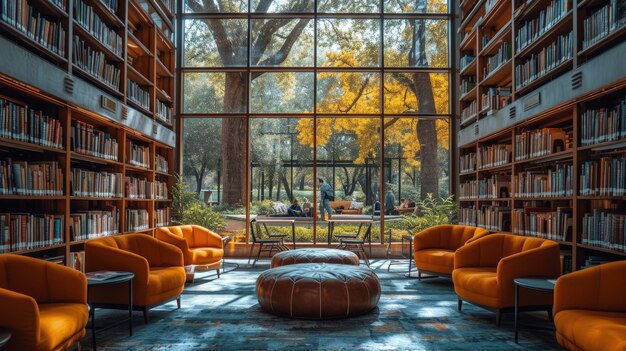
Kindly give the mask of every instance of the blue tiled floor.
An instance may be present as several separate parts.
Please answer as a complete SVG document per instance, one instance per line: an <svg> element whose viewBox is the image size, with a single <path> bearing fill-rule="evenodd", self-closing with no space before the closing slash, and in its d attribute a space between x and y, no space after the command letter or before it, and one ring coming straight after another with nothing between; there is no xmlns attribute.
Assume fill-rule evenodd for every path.
<svg viewBox="0 0 626 351"><path fill-rule="evenodd" d="M244 260L239 260L241 267L231 271L232 265L227 266L227 272L217 279L214 271L197 273L195 284L187 286L182 299L182 308L178 310L174 301L151 311L151 324L144 325L140 311L134 314L135 334L130 338L125 325L98 334L98 350L341 350L548 350L559 350L552 331L521 329L519 345L513 342L513 315L504 315L502 326L496 327L494 314L466 303L462 312L457 311L457 301L451 282L445 279L418 280L406 278L400 270L407 266L393 265L391 273L387 273L388 260L373 260L372 265L382 282L382 294L378 309L367 315L351 319L324 321L292 320L274 316L261 311L255 296L255 281L259 273L269 267L269 261L262 261L252 270ZM546 312L522 314L521 322L528 325L550 327ZM98 323L104 325L124 316L124 312L98 310ZM90 330L81 343L84 350L91 350Z"/></svg>

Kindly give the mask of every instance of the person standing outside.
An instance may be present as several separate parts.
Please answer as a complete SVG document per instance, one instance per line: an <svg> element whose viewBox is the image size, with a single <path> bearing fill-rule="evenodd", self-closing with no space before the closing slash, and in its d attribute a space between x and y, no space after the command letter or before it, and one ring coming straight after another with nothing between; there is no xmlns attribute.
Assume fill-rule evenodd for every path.
<svg viewBox="0 0 626 351"><path fill-rule="evenodd" d="M330 204L330 200L334 200L333 191L332 187L326 182L325 182L323 178L318 178L318 184L320 191L320 203L319 205L321 220L325 220L325 210L328 214L328 218L330 219L332 214L332 210Z"/></svg>
<svg viewBox="0 0 626 351"><path fill-rule="evenodd" d="M385 196L385 203L384 201L385 207L385 214L388 215L393 215L395 212L395 208L394 210L395 204L395 196L392 190L390 185L388 185L388 190Z"/></svg>

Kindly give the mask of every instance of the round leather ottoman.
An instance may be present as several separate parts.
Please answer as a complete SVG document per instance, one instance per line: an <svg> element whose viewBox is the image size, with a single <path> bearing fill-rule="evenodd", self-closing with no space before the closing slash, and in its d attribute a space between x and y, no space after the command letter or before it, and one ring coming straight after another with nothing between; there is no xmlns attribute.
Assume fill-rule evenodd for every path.
<svg viewBox="0 0 626 351"><path fill-rule="evenodd" d="M271 264L271 268L293 264L310 263L322 263L345 264L359 266L360 262L359 257L354 253L349 251L334 249L312 248L304 248L306 249L301 249L285 251L278 253L272 257Z"/></svg>
<svg viewBox="0 0 626 351"><path fill-rule="evenodd" d="M342 318L360 315L368 312L377 306L381 292L379 280L375 272L368 268L342 264L310 263L303 263L272 268L264 272L257 278L256 289L258 301L264 311L286 317L308 319L325 319Z"/></svg>

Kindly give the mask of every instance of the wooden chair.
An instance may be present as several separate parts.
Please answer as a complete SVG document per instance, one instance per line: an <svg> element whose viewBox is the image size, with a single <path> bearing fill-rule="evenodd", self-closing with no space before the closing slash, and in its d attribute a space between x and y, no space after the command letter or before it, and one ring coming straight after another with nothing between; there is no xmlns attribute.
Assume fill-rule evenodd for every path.
<svg viewBox="0 0 626 351"><path fill-rule="evenodd" d="M284 244L282 239L284 236L265 239L261 239L261 229L260 224L255 220L250 221L250 232L252 240L252 243L249 256L248 265L252 258L255 245L258 244L259 248L258 252L252 264L253 268L260 257L262 252L268 252L268 256L271 257L273 251L275 250L278 252L288 250L288 249Z"/></svg>

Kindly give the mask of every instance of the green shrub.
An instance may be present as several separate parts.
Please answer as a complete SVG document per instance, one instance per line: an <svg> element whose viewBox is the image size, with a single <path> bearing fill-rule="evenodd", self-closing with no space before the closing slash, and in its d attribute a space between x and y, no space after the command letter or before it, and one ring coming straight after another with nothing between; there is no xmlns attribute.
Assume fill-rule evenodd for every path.
<svg viewBox="0 0 626 351"><path fill-rule="evenodd" d="M198 200L195 192L187 191L185 183L180 175L176 175L175 183L172 187L173 211L173 220L175 224L183 225L192 224L199 225L217 232L221 232L225 227L225 222L221 215L210 207Z"/></svg>
<svg viewBox="0 0 626 351"><path fill-rule="evenodd" d="M250 212L251 214L255 214L261 216L267 216L275 214L274 203L272 200L264 200L260 201L256 201L252 202L250 208Z"/></svg>

